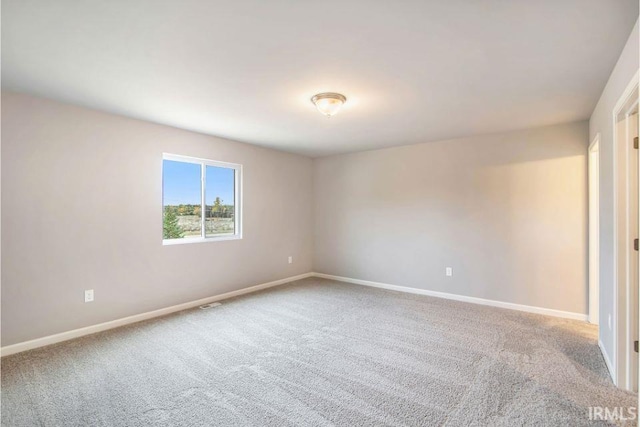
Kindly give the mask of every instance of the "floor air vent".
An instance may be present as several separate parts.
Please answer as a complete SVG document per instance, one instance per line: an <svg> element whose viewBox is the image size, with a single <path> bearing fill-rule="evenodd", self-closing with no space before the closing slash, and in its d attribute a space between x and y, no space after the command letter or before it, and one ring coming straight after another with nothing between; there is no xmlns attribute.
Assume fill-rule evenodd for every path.
<svg viewBox="0 0 640 427"><path fill-rule="evenodd" d="M207 309L219 306L222 304L218 302L213 302L211 303L199 306L200 309Z"/></svg>

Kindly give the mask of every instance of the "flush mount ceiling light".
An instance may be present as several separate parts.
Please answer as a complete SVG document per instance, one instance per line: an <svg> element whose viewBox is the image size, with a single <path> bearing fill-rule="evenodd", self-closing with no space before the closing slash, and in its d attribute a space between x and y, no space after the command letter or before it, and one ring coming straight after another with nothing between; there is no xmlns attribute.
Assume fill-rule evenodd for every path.
<svg viewBox="0 0 640 427"><path fill-rule="evenodd" d="M346 101L346 98L343 94L327 92L314 95L311 100L318 110L323 114L328 117L330 117L338 113L338 112L342 106Z"/></svg>

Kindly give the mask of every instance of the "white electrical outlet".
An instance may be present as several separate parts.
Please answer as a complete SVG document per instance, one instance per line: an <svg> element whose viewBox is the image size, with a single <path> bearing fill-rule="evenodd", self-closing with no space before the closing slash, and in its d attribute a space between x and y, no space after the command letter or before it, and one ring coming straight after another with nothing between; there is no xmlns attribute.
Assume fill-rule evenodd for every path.
<svg viewBox="0 0 640 427"><path fill-rule="evenodd" d="M84 295L84 297L85 303L94 301L94 290L90 289L92 290L85 290Z"/></svg>
<svg viewBox="0 0 640 427"><path fill-rule="evenodd" d="M608 326L609 330L612 330L612 317L610 313L608 316Z"/></svg>
<svg viewBox="0 0 640 427"><path fill-rule="evenodd" d="M452 268L450 267L446 267L446 276L452 276L453 274Z"/></svg>
<svg viewBox="0 0 640 427"><path fill-rule="evenodd" d="M293 263L293 258L294 257L290 256L288 258L288 263L291 264Z"/></svg>

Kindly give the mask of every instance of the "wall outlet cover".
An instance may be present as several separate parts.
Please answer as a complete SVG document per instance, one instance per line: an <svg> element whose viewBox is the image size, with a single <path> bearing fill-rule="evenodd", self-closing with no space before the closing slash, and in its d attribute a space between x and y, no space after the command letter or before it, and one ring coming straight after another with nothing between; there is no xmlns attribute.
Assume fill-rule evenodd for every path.
<svg viewBox="0 0 640 427"><path fill-rule="evenodd" d="M94 301L94 290L90 289L92 290L85 290L84 293L84 299L85 303Z"/></svg>

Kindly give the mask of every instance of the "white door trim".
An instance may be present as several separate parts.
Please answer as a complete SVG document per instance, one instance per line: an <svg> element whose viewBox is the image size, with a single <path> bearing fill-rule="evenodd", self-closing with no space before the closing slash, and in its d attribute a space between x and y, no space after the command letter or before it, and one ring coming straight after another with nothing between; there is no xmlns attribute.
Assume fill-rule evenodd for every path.
<svg viewBox="0 0 640 427"><path fill-rule="evenodd" d="M600 133L598 133L588 148L588 167L589 205L589 313L589 322L593 324L599 324L599 267L600 263L599 242L599 196L600 192L599 167L599 161Z"/></svg>
<svg viewBox="0 0 640 427"><path fill-rule="evenodd" d="M631 220L630 216L629 195L629 142L625 137L623 147L618 143L617 118L638 86L639 72L636 72L617 102L612 112L611 120L613 132L613 169L614 173L613 214L614 251L613 255L614 263L613 275L614 291L613 322L613 381L619 387L630 390L632 386L629 376L630 368L630 351L633 351L630 333L632 316L630 310L634 303L629 298L633 284L629 282L629 258L637 255L632 248L632 237L627 235L628 225Z"/></svg>

